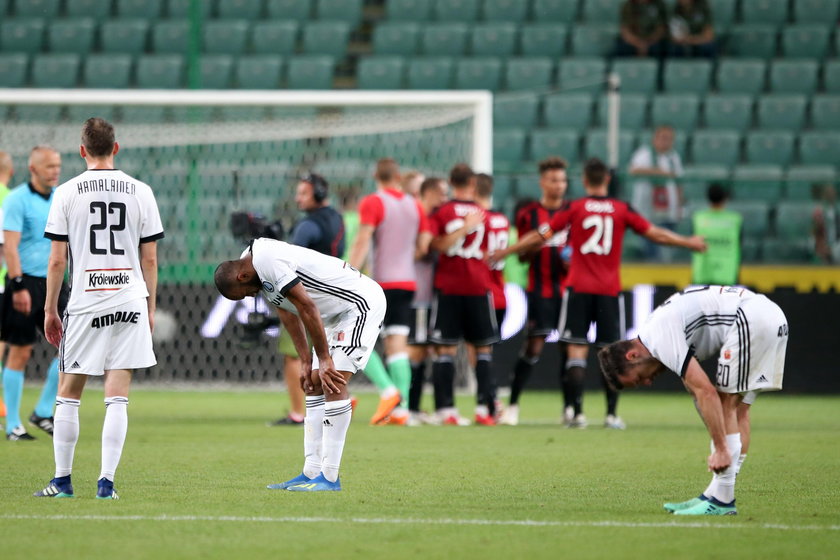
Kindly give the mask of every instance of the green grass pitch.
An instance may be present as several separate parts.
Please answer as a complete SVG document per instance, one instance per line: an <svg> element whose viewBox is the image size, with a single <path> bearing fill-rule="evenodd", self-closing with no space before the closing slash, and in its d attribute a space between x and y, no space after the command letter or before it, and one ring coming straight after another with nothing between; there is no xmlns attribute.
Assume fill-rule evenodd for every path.
<svg viewBox="0 0 840 560"><path fill-rule="evenodd" d="M687 394L626 393L619 409L629 428L623 432L602 429L603 396L588 393L584 407L592 425L586 430L567 430L558 424L560 396L550 392L528 392L523 399L521 427L368 427L377 396L363 393L350 430L342 466L343 492L310 494L266 490L265 485L297 475L302 465L302 428L265 426L265 421L278 416L286 398L273 391L215 392L158 391L140 388L131 395L128 439L116 480L120 501L93 500L100 461L99 442L103 412L102 393L92 390L83 397L80 438L74 468L75 499L52 500L31 498L53 475L52 444L46 435L32 443L0 443L0 514L4 528L0 543L3 560L45 558L196 558L385 559L680 558L837 558L840 535L840 398L778 394L761 397L753 408L753 444L736 487L739 516L682 519L662 511L662 502L690 498L704 489L709 477L704 467L709 440ZM26 415L38 395L30 387L23 398ZM465 396L459 401L463 414L471 410L473 401Z"/></svg>

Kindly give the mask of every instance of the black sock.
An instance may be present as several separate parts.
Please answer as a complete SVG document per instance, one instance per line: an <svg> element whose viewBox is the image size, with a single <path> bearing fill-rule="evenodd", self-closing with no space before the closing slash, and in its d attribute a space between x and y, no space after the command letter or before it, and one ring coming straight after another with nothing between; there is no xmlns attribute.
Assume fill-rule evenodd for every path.
<svg viewBox="0 0 840 560"><path fill-rule="evenodd" d="M574 415L582 414L582 402L584 385L585 371L585 367L578 364L579 360L569 360L566 369L566 374L564 377L564 394L568 391L570 403L574 410Z"/></svg>
<svg viewBox="0 0 840 560"><path fill-rule="evenodd" d="M511 391L509 405L517 405L521 393L528 381L534 366L539 360L539 356L531 358L525 355L519 357L515 365L513 379L511 383Z"/></svg>
<svg viewBox="0 0 840 560"><path fill-rule="evenodd" d="M477 360L475 370L477 382L477 403L480 405L486 405L492 417L495 413L496 384L492 376L491 365L492 355L488 353L482 353L477 355Z"/></svg>
<svg viewBox="0 0 840 560"><path fill-rule="evenodd" d="M410 411L419 413L422 396L425 374L426 364L425 360L420 362L411 362L411 383L408 398L408 407Z"/></svg>
<svg viewBox="0 0 840 560"><path fill-rule="evenodd" d="M603 383L606 397L607 405L607 415L611 415L615 416L618 402L619 398L619 392L611 389L606 382L602 375Z"/></svg>
<svg viewBox="0 0 840 560"><path fill-rule="evenodd" d="M436 410L454 407L454 388L455 368L452 356L444 355L438 357L433 366L433 381L435 406Z"/></svg>

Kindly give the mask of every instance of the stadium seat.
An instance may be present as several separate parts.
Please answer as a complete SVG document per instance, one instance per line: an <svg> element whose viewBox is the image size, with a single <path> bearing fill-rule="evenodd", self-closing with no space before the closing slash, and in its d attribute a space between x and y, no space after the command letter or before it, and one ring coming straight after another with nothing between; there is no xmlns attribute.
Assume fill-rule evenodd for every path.
<svg viewBox="0 0 840 560"><path fill-rule="evenodd" d="M579 132L575 129L540 129L532 131L530 138L530 155L529 159L532 161L539 161L551 156L559 156L570 162L575 162L579 160L580 156L580 137Z"/></svg>
<svg viewBox="0 0 840 560"><path fill-rule="evenodd" d="M599 93L603 91L606 77L606 63L603 58L587 57L568 57L561 59L559 64L558 77L560 89L572 93Z"/></svg>
<svg viewBox="0 0 840 560"><path fill-rule="evenodd" d="M790 201L782 200L776 206L775 232L778 239L796 240L809 241L812 235L813 219L815 204L811 201Z"/></svg>
<svg viewBox="0 0 840 560"><path fill-rule="evenodd" d="M657 88L658 74L658 65L656 61L651 59L617 58L612 65L611 71L617 73L621 79L620 88L622 94L627 93L637 93L649 95L655 92Z"/></svg>
<svg viewBox="0 0 840 560"><path fill-rule="evenodd" d="M500 88L502 64L501 59L496 57L471 57L467 58L459 58L456 63L454 89L483 90L497 91Z"/></svg>
<svg viewBox="0 0 840 560"><path fill-rule="evenodd" d="M43 47L44 27L44 20L32 18L30 19L19 19L5 20L0 23L0 52L7 53L17 52L36 53L41 51Z"/></svg>
<svg viewBox="0 0 840 560"><path fill-rule="evenodd" d="M718 64L716 78L716 85L720 93L739 93L755 95L764 89L766 66L763 60L753 59L742 59L724 58Z"/></svg>
<svg viewBox="0 0 840 560"><path fill-rule="evenodd" d="M745 146L746 161L751 164L770 164L787 165L792 160L794 152L794 133L786 130L751 131L746 135Z"/></svg>
<svg viewBox="0 0 840 560"><path fill-rule="evenodd" d="M388 0L387 5L387 15L389 20L394 21L421 22L429 21L431 17L432 0Z"/></svg>
<svg viewBox="0 0 840 560"><path fill-rule="evenodd" d="M200 58L201 87L205 89L225 89L230 88L233 64L233 56L229 55L205 55Z"/></svg>
<svg viewBox="0 0 840 560"><path fill-rule="evenodd" d="M742 228L745 237L756 238L760 238L765 236L769 233L770 227L770 206L769 202L745 200L739 198L737 193L738 185L733 188L736 190L734 199L727 205L730 210L740 213L743 217Z"/></svg>
<svg viewBox="0 0 840 560"><path fill-rule="evenodd" d="M681 181L684 197L689 205L696 203L701 205L707 200L707 190L710 184L715 182L722 183L728 183L730 172L728 166L716 164L696 164L694 165L685 165L684 172Z"/></svg>
<svg viewBox="0 0 840 560"><path fill-rule="evenodd" d="M518 169L520 166L525 154L525 140L526 136L524 130L517 128L502 128L495 131L493 135L493 153L494 167L501 171L510 171Z"/></svg>
<svg viewBox="0 0 840 560"><path fill-rule="evenodd" d="M167 0L167 16L170 18L190 18L190 7L192 0ZM207 1L201 1L203 2L198 2L201 15L205 20L209 18L213 6L213 2Z"/></svg>
<svg viewBox="0 0 840 560"><path fill-rule="evenodd" d="M66 2L65 15L70 18L83 17L95 18L97 20L108 19L111 15L111 0L74 0Z"/></svg>
<svg viewBox="0 0 840 560"><path fill-rule="evenodd" d="M788 20L787 8L787 2L776 0L748 0L741 2L741 18L744 23L750 23L780 25Z"/></svg>
<svg viewBox="0 0 840 560"><path fill-rule="evenodd" d="M737 163L740 159L740 148L741 136L738 130L699 130L692 135L691 148L691 159L694 164L699 165L715 164L729 167Z"/></svg>
<svg viewBox="0 0 840 560"><path fill-rule="evenodd" d="M344 21L354 27L358 25L362 18L362 0L317 0L316 11L317 18L321 20Z"/></svg>
<svg viewBox="0 0 840 560"><path fill-rule="evenodd" d="M730 56L763 58L765 59L774 57L777 49L777 29L776 25L758 24L745 24L732 27L730 31L726 50Z"/></svg>
<svg viewBox="0 0 840 560"><path fill-rule="evenodd" d="M713 23L716 35L721 36L735 20L737 0L709 0L709 4L713 17Z"/></svg>
<svg viewBox="0 0 840 560"><path fill-rule="evenodd" d="M113 105L68 105L66 109L67 120L71 123L82 123L88 119L94 117L99 117L109 121L113 122L116 115L116 107Z"/></svg>
<svg viewBox="0 0 840 560"><path fill-rule="evenodd" d="M781 198L783 181L782 165L772 164L743 164L735 167L733 172L734 188L734 198L741 200L749 200L775 202Z"/></svg>
<svg viewBox="0 0 840 560"><path fill-rule="evenodd" d="M648 96L641 94L626 93L621 95L620 100L619 122L620 128L628 130L632 132L636 132L646 126L648 110ZM598 122L600 125L607 126L608 120L608 97L605 95L600 97L597 110Z"/></svg>
<svg viewBox="0 0 840 560"><path fill-rule="evenodd" d="M14 107L14 114L17 120L22 123L36 122L41 123L54 123L60 120L61 116L61 107L57 105L18 105Z"/></svg>
<svg viewBox="0 0 840 560"><path fill-rule="evenodd" d="M65 19L55 20L50 23L47 34L50 51L57 53L70 53L85 54L91 51L94 45L94 33L96 28L93 18L80 18L78 19Z"/></svg>
<svg viewBox="0 0 840 560"><path fill-rule="evenodd" d="M184 61L182 55L170 54L159 54L155 55L143 55L138 57L135 73L137 88L169 89L180 88L183 84Z"/></svg>
<svg viewBox="0 0 840 560"><path fill-rule="evenodd" d="M416 23L399 21L395 22L386 21L378 24L373 31L372 44L374 53L380 55L397 55L410 56L418 53L418 39L420 30L420 26Z"/></svg>
<svg viewBox="0 0 840 560"><path fill-rule="evenodd" d="M785 197L788 200L812 200L812 187L819 184L834 183L838 179L836 170L833 165L799 165L789 167L786 174Z"/></svg>
<svg viewBox="0 0 840 560"><path fill-rule="evenodd" d="M811 261L813 255L812 244L809 240L804 240L798 239L794 240L771 238L766 238L761 241L761 246L762 258L764 262L793 263L801 263Z"/></svg>
<svg viewBox="0 0 840 560"><path fill-rule="evenodd" d="M127 88L130 84L132 65L132 57L128 54L120 53L108 54L92 54L86 57L84 62L82 84L88 88L103 88L114 89Z"/></svg>
<svg viewBox="0 0 840 560"><path fill-rule="evenodd" d="M840 93L840 60L832 60L825 63L823 67L823 82L824 88L827 93Z"/></svg>
<svg viewBox="0 0 840 560"><path fill-rule="evenodd" d="M238 55L244 52L249 34L249 23L245 20L211 20L206 22L202 26L203 44L204 52L212 54L225 54Z"/></svg>
<svg viewBox="0 0 840 560"><path fill-rule="evenodd" d="M811 126L816 129L829 130L840 130L840 95L816 95L812 98L811 111Z"/></svg>
<svg viewBox="0 0 840 560"><path fill-rule="evenodd" d="M757 120L759 128L766 129L781 129L795 131L801 129L805 121L807 99L804 95L788 94L768 94L760 97L757 104Z"/></svg>
<svg viewBox="0 0 840 560"><path fill-rule="evenodd" d="M485 21L494 21L516 23L524 21L527 15L528 7L528 3L520 0L484 0L483 5L482 16Z"/></svg>
<svg viewBox="0 0 840 560"><path fill-rule="evenodd" d="M305 54L328 55L338 58L343 58L346 52L349 40L350 25L346 22L340 21L316 21L305 24L303 31L303 49Z"/></svg>
<svg viewBox="0 0 840 560"><path fill-rule="evenodd" d="M164 107L159 105L157 106L128 105L121 107L121 121L132 123L151 124L164 122L166 119L166 112Z"/></svg>
<svg viewBox="0 0 840 560"><path fill-rule="evenodd" d="M369 56L359 60L357 74L357 84L360 89L372 90L385 89L401 89L403 86L403 77L405 69L405 59L400 56Z"/></svg>
<svg viewBox="0 0 840 560"><path fill-rule="evenodd" d="M224 0L217 3L218 17L224 19L237 19L256 20L262 16L262 0Z"/></svg>
<svg viewBox="0 0 840 560"><path fill-rule="evenodd" d="M840 9L840 0L797 0L792 3L794 20L798 23L817 23L825 25L827 23L832 24L838 20L838 12Z"/></svg>
<svg viewBox="0 0 840 560"><path fill-rule="evenodd" d="M620 17L624 0L585 0L582 4L582 19L586 22L611 23L615 24L619 22Z"/></svg>
<svg viewBox="0 0 840 560"><path fill-rule="evenodd" d="M544 116L545 124L550 127L580 130L584 130L590 127L592 123L592 111L593 99L591 95L576 93L557 93L546 96L544 107Z"/></svg>
<svg viewBox="0 0 840 560"><path fill-rule="evenodd" d="M607 132L600 129L598 130L590 130L587 135L584 142L584 158L598 157L604 161L608 161L607 144ZM619 152L619 165L623 166L628 162L636 146L636 135L628 131L620 131L618 140Z"/></svg>
<svg viewBox="0 0 840 560"><path fill-rule="evenodd" d="M520 34L521 52L522 56L542 56L561 57L567 54L567 46L568 34L566 26L561 23L534 23L522 25Z"/></svg>
<svg viewBox="0 0 840 560"><path fill-rule="evenodd" d="M493 118L494 126L506 127L510 126L533 127L537 120L538 100L537 95L530 95L525 93L517 92L512 94L500 94L494 95L493 101L494 105L493 112Z"/></svg>
<svg viewBox="0 0 840 560"><path fill-rule="evenodd" d="M183 54L189 50L189 42L190 24L188 20L184 19L179 19L175 20L160 20L153 25L151 34L152 40L152 51L156 53L164 53Z"/></svg>
<svg viewBox="0 0 840 560"><path fill-rule="evenodd" d="M298 32L298 26L297 22L291 20L285 21L281 20L257 21L253 26L253 30L251 36L252 46L254 54L272 54L287 55L294 54L297 42Z"/></svg>
<svg viewBox="0 0 840 560"><path fill-rule="evenodd" d="M118 53L139 54L145 52L149 25L146 19L138 18L134 19L118 19L105 21L100 27L100 41L103 52L114 54Z"/></svg>
<svg viewBox="0 0 840 560"><path fill-rule="evenodd" d="M812 131L801 133L799 141L799 161L803 164L824 164L837 165L837 154L840 154L840 132L836 131Z"/></svg>
<svg viewBox="0 0 840 560"><path fill-rule="evenodd" d="M453 61L451 57L420 57L410 60L408 69L407 80L407 85L409 89L421 90L426 89L432 90L451 89L452 85Z"/></svg>
<svg viewBox="0 0 840 560"><path fill-rule="evenodd" d="M707 60L681 60L671 59L666 61L664 65L663 80L664 91L670 93L691 93L704 94L710 86L712 71L712 63Z"/></svg>
<svg viewBox="0 0 840 560"><path fill-rule="evenodd" d="M49 88L71 88L76 86L78 82L80 58L77 54L67 53L69 54L42 54L34 56L32 64L32 83L34 87Z"/></svg>
<svg viewBox="0 0 840 560"><path fill-rule="evenodd" d="M473 22L478 19L479 7L479 0L433 0L433 13L436 20L442 22Z"/></svg>
<svg viewBox="0 0 840 560"><path fill-rule="evenodd" d="M276 89L280 86L283 61L280 56L264 54L240 57L235 63L234 76L235 87L243 89Z"/></svg>
<svg viewBox="0 0 840 560"><path fill-rule="evenodd" d="M816 90L819 65L816 60L806 59L781 59L773 62L770 69L770 89L775 93L798 93L810 95Z"/></svg>
<svg viewBox="0 0 840 560"><path fill-rule="evenodd" d="M163 3L162 0L116 0L116 14L121 18L142 18L153 21L161 16Z"/></svg>
<svg viewBox="0 0 840 560"><path fill-rule="evenodd" d="M821 59L825 57L828 52L829 46L830 28L820 24L805 24L801 25L793 25L785 27L782 32L782 50L785 57L796 58L812 58Z"/></svg>
<svg viewBox="0 0 840 560"><path fill-rule="evenodd" d="M473 27L470 39L470 53L474 56L512 56L515 50L517 33L517 26L511 23L487 23L485 24L479 24Z"/></svg>
<svg viewBox="0 0 840 560"><path fill-rule="evenodd" d="M420 36L421 52L428 56L459 56L465 54L467 42L467 25L462 23L436 23L427 25L420 31Z"/></svg>
<svg viewBox="0 0 840 560"><path fill-rule="evenodd" d="M60 0L19 0L14 3L14 11L16 17L23 18L35 17L48 19L57 17L59 12L60 4Z"/></svg>
<svg viewBox="0 0 840 560"><path fill-rule="evenodd" d="M663 124L669 124L676 130L689 132L696 126L699 110L699 96L692 94L658 94L653 97L651 109L651 125L656 126Z"/></svg>
<svg viewBox="0 0 840 560"><path fill-rule="evenodd" d="M571 39L571 52L577 56L599 56L604 57L608 56L613 52L618 31L617 26L610 24L581 24L572 26ZM585 5L589 5L588 1Z"/></svg>
<svg viewBox="0 0 840 560"><path fill-rule="evenodd" d="M290 89L331 89L333 85L333 75L335 64L335 58L325 55L294 56L289 59L287 77L287 84Z"/></svg>
<svg viewBox="0 0 840 560"><path fill-rule="evenodd" d="M704 98L703 120L706 127L712 129L732 129L743 133L750 125L752 121L752 112L753 100L750 95L742 94L710 94Z"/></svg>
<svg viewBox="0 0 840 560"><path fill-rule="evenodd" d="M514 195L515 180L511 177L506 175L494 175L493 180L493 196L494 206L498 207L502 207L510 197Z"/></svg>
<svg viewBox="0 0 840 560"><path fill-rule="evenodd" d="M533 21L558 22L570 23L576 21L578 14L579 0L533 0Z"/></svg>
<svg viewBox="0 0 840 560"><path fill-rule="evenodd" d="M27 84L28 76L28 58L26 54L20 53L0 53L0 88L18 88L23 87Z"/></svg>
<svg viewBox="0 0 840 560"><path fill-rule="evenodd" d="M522 89L527 90L545 88L549 87L552 82L552 68L553 64L552 59L545 57L514 57L508 59L505 70L505 88L509 90L518 90Z"/></svg>

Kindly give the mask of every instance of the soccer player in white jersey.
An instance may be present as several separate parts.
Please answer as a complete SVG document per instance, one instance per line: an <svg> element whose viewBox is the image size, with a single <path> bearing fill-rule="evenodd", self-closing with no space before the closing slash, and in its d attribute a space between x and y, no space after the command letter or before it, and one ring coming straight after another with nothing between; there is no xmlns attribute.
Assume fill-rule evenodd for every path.
<svg viewBox="0 0 840 560"><path fill-rule="evenodd" d="M616 389L650 384L655 377L667 369L679 374L690 393L711 437L712 443L707 465L714 474L712 482L700 496L685 502L664 504L665 510L680 515L732 515L737 513L735 505L735 478L745 458L749 440L748 408L755 400L757 392L781 390L788 335L788 323L782 310L766 297L738 287L701 286L687 289L672 296L654 311L634 339L613 343L598 352L601 368L606 379ZM716 355L719 359L714 386L698 362Z"/></svg>
<svg viewBox="0 0 840 560"><path fill-rule="evenodd" d="M224 297L235 301L262 292L266 300L276 307L279 317L291 336L302 362L300 381L306 396L304 443L305 459L302 474L285 482L269 485L268 489L286 489L292 491L340 491L339 468L351 415L351 404L347 383L355 372L364 369L378 339L386 310L385 294L378 284L342 260L305 248L261 237L252 242L238 260L222 262L215 272L215 286ZM312 350L311 354L305 333L311 338Z"/></svg>
<svg viewBox="0 0 840 560"><path fill-rule="evenodd" d="M117 499L113 481L127 433L127 407L132 370L156 365L151 336L156 302L157 274L156 241L165 235L153 192L149 186L114 168L114 157L119 151L112 124L100 118L90 118L83 124L80 153L87 163L87 171L57 187L44 235L52 240L47 277L47 291L45 307L45 335L49 342L59 347L60 376L55 415L54 438L55 476L43 490L35 493L36 497L74 497L71 475L74 452L79 435L79 409L82 393L89 376L104 376L105 414L102 432L102 462L96 498ZM69 254L73 256L70 262L71 294L64 317L58 314L58 297Z"/></svg>

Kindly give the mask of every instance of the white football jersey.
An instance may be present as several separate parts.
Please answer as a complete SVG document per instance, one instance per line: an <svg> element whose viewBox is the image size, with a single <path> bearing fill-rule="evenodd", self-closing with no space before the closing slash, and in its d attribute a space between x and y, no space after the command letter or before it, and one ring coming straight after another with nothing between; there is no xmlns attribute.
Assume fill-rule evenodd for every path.
<svg viewBox="0 0 840 560"><path fill-rule="evenodd" d="M728 333L735 322L737 313L743 302L757 296L754 292L743 288L727 286L698 286L676 293L653 311L638 333L639 339L655 358L677 374L683 376L692 355L702 360L715 356L720 352Z"/></svg>
<svg viewBox="0 0 840 560"><path fill-rule="evenodd" d="M296 283L301 283L319 311L323 322L327 327L336 324L349 315L363 315L372 308L366 296L381 291L378 284L342 260L310 249L267 238L253 240L242 256L252 253L254 267L262 284L262 294L274 306L298 314L295 306L286 299L286 294Z"/></svg>
<svg viewBox="0 0 840 560"><path fill-rule="evenodd" d="M139 247L141 243L154 241L164 236L160 216L153 192L149 186L118 170L89 170L56 188L44 235L50 239L68 242L70 270L71 293L67 309L70 314L87 313L114 307L135 299L149 297L140 265Z"/></svg>

